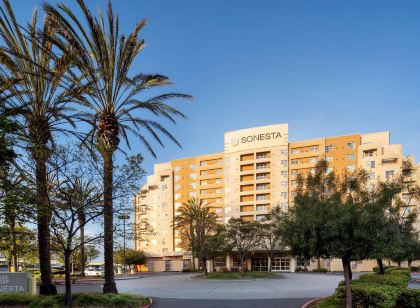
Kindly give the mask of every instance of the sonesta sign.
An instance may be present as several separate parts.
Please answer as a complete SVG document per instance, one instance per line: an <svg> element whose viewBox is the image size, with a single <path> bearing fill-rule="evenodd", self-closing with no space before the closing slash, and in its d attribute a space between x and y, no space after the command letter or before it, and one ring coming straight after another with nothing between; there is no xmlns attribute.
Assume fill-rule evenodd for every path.
<svg viewBox="0 0 420 308"><path fill-rule="evenodd" d="M244 136L239 139L240 138L232 138L231 143L233 146L237 146L240 143L248 143L258 141L269 140L273 139L282 138L282 134L279 132L271 132L267 133L255 134L252 135Z"/></svg>

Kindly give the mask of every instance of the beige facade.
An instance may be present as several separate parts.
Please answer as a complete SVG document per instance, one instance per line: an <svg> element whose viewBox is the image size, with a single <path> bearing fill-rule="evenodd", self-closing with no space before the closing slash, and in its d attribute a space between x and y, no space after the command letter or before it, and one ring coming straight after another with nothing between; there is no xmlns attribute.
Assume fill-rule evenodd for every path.
<svg viewBox="0 0 420 308"><path fill-rule="evenodd" d="M180 240L172 227L172 222L178 208L189 199L193 197L204 200L218 215L219 223L228 222L231 217L239 217L245 220L262 220L273 206L280 206L286 212L291 205L296 188L296 177L299 172L304 174L313 170L318 160L327 159L330 169L340 173L349 173L362 168L368 171L372 183L397 176L401 171L403 160L408 160L413 164L412 179L420 184L420 165L415 162L414 157L403 156L401 144L391 144L389 132L347 135L289 142L288 124L279 124L226 132L224 138L224 152L174 160L170 162L155 164L153 175L147 177L147 181L135 198L135 225L139 231L148 224L154 232L138 232L134 248L143 250L162 261L174 260L179 268L183 259L190 259L190 255L182 249ZM278 269L291 268L291 264L296 261L286 256L272 262L278 262ZM341 267L340 263L333 260L325 263L333 270ZM366 264L356 263L355 270L370 267L368 260ZM420 205L412 203L413 211ZM160 263L159 269L163 268L163 264L168 268L168 264Z"/></svg>

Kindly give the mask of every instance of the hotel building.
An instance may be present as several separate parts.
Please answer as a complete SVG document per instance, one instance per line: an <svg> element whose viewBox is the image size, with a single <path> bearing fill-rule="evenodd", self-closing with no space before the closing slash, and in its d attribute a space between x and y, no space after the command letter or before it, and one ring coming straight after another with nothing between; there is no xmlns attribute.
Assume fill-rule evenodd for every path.
<svg viewBox="0 0 420 308"><path fill-rule="evenodd" d="M340 173L351 172L361 168L367 170L371 181L384 180L397 176L401 171L403 160L408 160L413 164L412 180L420 184L420 165L415 162L413 156L404 156L400 144L390 144L390 132L355 134L320 138L302 141L289 142L288 124L278 124L227 132L224 137L224 152L174 160L169 162L155 164L153 175L147 177L147 181L135 197L134 204L134 222L137 230L145 230L147 224L153 232L139 232L135 242L135 248L147 252L151 257L148 266L150 271L171 270L180 270L187 265L192 256L182 249L180 239L172 227L172 222L178 208L189 199L193 197L205 200L218 216L219 223L227 223L231 217L239 217L245 220L263 220L272 207L279 206L285 211L291 206L297 185L296 178L298 173L313 172L316 164L320 159L328 160L330 169ZM285 251L284 255L272 261L274 270L293 271L297 262ZM326 261L322 265L331 270L341 270L341 262ZM256 257L249 261L251 267L257 268L259 264L265 264L264 257ZM224 259L216 260L216 266L230 267L235 260ZM356 263L353 270L366 270L373 265L368 262ZM420 205L412 203L415 208Z"/></svg>

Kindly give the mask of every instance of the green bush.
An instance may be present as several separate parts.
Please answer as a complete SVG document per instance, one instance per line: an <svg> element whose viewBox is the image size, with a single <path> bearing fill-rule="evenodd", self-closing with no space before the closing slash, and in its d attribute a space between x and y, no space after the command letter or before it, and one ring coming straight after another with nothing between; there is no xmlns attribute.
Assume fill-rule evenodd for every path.
<svg viewBox="0 0 420 308"><path fill-rule="evenodd" d="M84 293L73 294L73 305L76 307L93 307L124 308L139 308L143 305L149 303L149 298L137 295L119 294ZM26 306L30 308L57 308L65 306L65 298L64 294L52 296L39 296L23 294L13 294L8 294L0 295L0 307L22 307Z"/></svg>
<svg viewBox="0 0 420 308"><path fill-rule="evenodd" d="M318 269L313 269L312 272L324 273L328 272L328 269L324 268L320 268Z"/></svg>
<svg viewBox="0 0 420 308"><path fill-rule="evenodd" d="M297 267L295 270L295 272L308 272L308 271L307 267L306 269L302 267Z"/></svg>
<svg viewBox="0 0 420 308"><path fill-rule="evenodd" d="M0 306L22 306L27 305L36 299L36 295L23 294L9 293L7 294L1 294L0 297Z"/></svg>
<svg viewBox="0 0 420 308"><path fill-rule="evenodd" d="M365 275L361 275L358 279L353 281L352 284L367 283L376 283L384 285L390 285L399 288L406 288L408 284L409 280L409 276L408 278L405 274L392 274L388 275L374 274L363 274Z"/></svg>
<svg viewBox="0 0 420 308"><path fill-rule="evenodd" d="M420 271L420 266L410 266L410 270L413 272L416 272Z"/></svg>
<svg viewBox="0 0 420 308"><path fill-rule="evenodd" d="M406 308L420 308L420 289L404 289L398 298L397 303L397 307Z"/></svg>
<svg viewBox="0 0 420 308"><path fill-rule="evenodd" d="M399 289L393 286L384 284L372 283L360 283L356 284L352 283L353 305L357 307L385 308L395 307L397 299L400 293ZM336 288L334 296L338 302L345 303L345 286L341 284Z"/></svg>
<svg viewBox="0 0 420 308"><path fill-rule="evenodd" d="M394 269L399 269L395 266L383 266L384 270L385 273L391 269L396 268ZM376 266L376 267L373 268L373 271L377 273L380 273L380 268Z"/></svg>
<svg viewBox="0 0 420 308"><path fill-rule="evenodd" d="M411 274L409 269L390 269L388 273L388 274L393 275L404 275L408 277L409 279L411 276Z"/></svg>

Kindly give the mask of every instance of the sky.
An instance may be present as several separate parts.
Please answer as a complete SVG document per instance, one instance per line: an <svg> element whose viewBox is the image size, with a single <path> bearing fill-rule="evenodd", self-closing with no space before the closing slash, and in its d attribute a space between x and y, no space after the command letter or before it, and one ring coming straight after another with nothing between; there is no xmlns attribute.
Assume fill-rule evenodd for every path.
<svg viewBox="0 0 420 308"><path fill-rule="evenodd" d="M223 132L244 128L280 123L289 123L289 141L354 133L364 133L387 130L391 131L391 143L403 144L404 154L413 154L420 159L420 1L355 0L351 1L307 0L292 1L266 0L176 0L125 0L113 2L115 12L119 15L122 32L129 33L137 22L145 18L149 22L142 32L146 46L132 68L132 73L159 73L169 76L175 84L160 91L174 91L194 95L193 102L176 101L176 106L188 116L188 120L180 120L177 125L162 121L182 145L182 149L166 140L164 149L155 145L157 159L153 158L137 140L132 139L132 154L141 153L145 156L144 167L149 174L153 172L153 164L179 158L223 151ZM11 1L20 22L28 20L35 6L41 7L40 0ZM87 0L87 4L92 10L106 5L106 0ZM76 8L75 1L62 1L72 8Z"/></svg>

